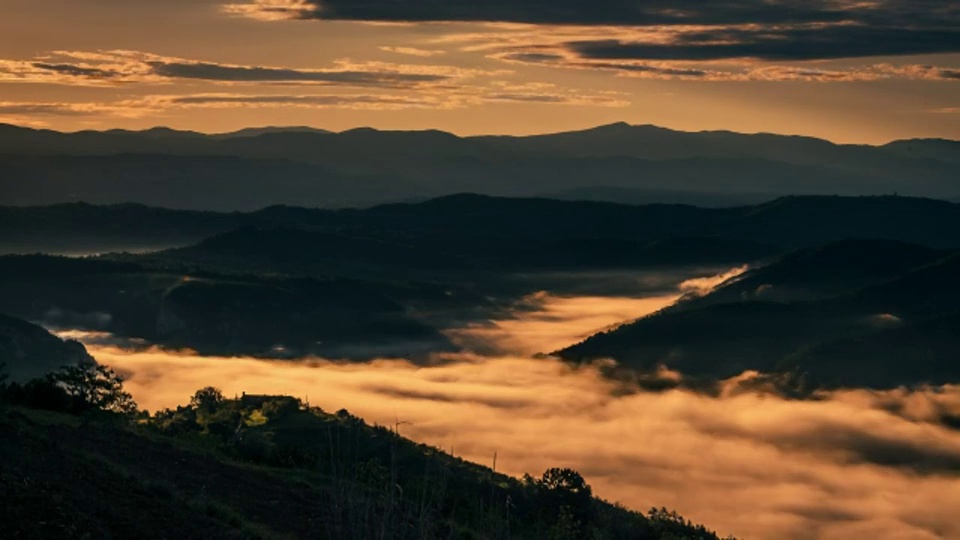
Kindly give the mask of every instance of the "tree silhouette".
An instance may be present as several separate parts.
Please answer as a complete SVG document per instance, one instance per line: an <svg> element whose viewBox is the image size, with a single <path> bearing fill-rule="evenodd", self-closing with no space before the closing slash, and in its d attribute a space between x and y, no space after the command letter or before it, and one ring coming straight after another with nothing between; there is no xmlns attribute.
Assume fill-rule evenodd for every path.
<svg viewBox="0 0 960 540"><path fill-rule="evenodd" d="M567 468L551 468L544 472L541 478L535 482L540 492L540 498L547 515L542 516L552 523L550 536L556 538L582 538L594 517L594 503L591 488L577 471Z"/></svg>
<svg viewBox="0 0 960 540"><path fill-rule="evenodd" d="M564 492L573 495L579 495L588 498L592 496L592 489L585 481L583 477L575 470L567 468L551 468L544 472L543 476L538 483L542 487L551 491Z"/></svg>
<svg viewBox="0 0 960 540"><path fill-rule="evenodd" d="M190 401L190 406L205 414L213 413L224 401L224 397L221 391L217 388L209 386L196 391Z"/></svg>
<svg viewBox="0 0 960 540"><path fill-rule="evenodd" d="M64 391L71 399L75 408L81 411L96 409L124 414L134 414L137 410L137 405L130 394L123 389L123 378L108 367L95 363L86 363L76 366L67 366L47 377L50 382Z"/></svg>

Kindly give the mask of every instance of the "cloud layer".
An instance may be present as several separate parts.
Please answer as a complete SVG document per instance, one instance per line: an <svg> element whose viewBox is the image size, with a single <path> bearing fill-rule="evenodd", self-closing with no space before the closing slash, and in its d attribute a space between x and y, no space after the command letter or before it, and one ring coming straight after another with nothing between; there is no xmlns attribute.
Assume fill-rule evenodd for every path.
<svg viewBox="0 0 960 540"><path fill-rule="evenodd" d="M449 84L476 77L497 74L480 70L447 66L412 65L372 62L337 61L333 67L317 69L231 64L163 56L139 51L114 50L110 51L57 51L29 60L0 60L0 82L13 82L97 86L110 86L136 84L166 84L176 81L202 81L227 85L272 83L286 85L311 85L416 89L433 85Z"/></svg>
<svg viewBox="0 0 960 540"><path fill-rule="evenodd" d="M868 63L858 67L830 68L808 64L815 61L953 53L960 52L960 4L931 0L879 0L871 2L852 0L727 0L716 2L654 0L646 3L622 0L546 2L539 0L477 2L417 0L400 3L386 0L251 0L226 4L223 9L229 13L263 19L338 20L390 23L475 22L485 29L466 37L480 42L462 50L491 49L491 57L517 64L599 70L631 77L710 81L806 81L833 82L895 79L952 81L960 78L957 68L919 64ZM413 47L389 47L385 50L418 50ZM457 40L457 33L440 38Z"/></svg>
<svg viewBox="0 0 960 540"><path fill-rule="evenodd" d="M853 0L729 0L710 2L691 0L657 0L642 2L626 0L605 0L586 2L579 0L496 0L479 3L467 0L416 0L401 2L381 0L250 0L226 5L224 9L231 13L266 19L281 18L400 22L432 22L445 21L502 22L544 25L655 27L695 27L669 43L597 44L588 48L594 54L610 57L652 60L701 60L742 57L793 60L956 52L960 50L960 5L934 0L880 0L869 2Z"/></svg>
<svg viewBox="0 0 960 540"><path fill-rule="evenodd" d="M323 361L280 363L238 358L205 358L152 351L130 352L108 347L91 347L95 357L129 376L127 385L141 404L153 409L184 403L196 388L213 383L230 395L242 392L293 394L331 411L345 407L371 422L390 423L396 415L408 422L404 434L483 464L498 452L498 468L510 474L538 473L550 466L570 466L582 471L599 495L641 509L663 504L719 530L755 539L864 538L934 539L960 535L954 512L960 500L960 433L940 422L944 411L960 414L960 387L888 392L845 391L826 395L815 401L787 401L772 395L735 391L735 384L717 398L674 389L655 394L605 377L594 367L574 368L552 359L460 357L443 365L424 368L394 359L359 365Z"/></svg>
<svg viewBox="0 0 960 540"><path fill-rule="evenodd" d="M489 463L496 451L498 469L509 474L538 473L551 466L570 466L582 472L600 496L643 510L653 505L670 507L723 533L764 540L879 538L924 540L960 536L955 510L960 500L960 386L881 391L847 390L820 393L812 400L789 400L767 390L762 374L747 373L722 383L709 395L675 387L682 374L664 372L654 375L666 384L653 388L649 380L609 379L611 361L576 367L548 357L530 358L531 351L568 343L611 323L648 314L678 297L662 291L643 298L560 297L543 293L527 298L509 319L466 329L457 335L481 354L444 355L427 367L392 358L360 364L307 358L296 362L275 362L244 358L216 358L160 351L136 342L136 350L119 348L111 335L68 334L86 341L93 356L127 376L126 385L141 405L153 409L184 404L196 389L213 383L230 396L241 392L295 395L329 411L345 408L373 423L390 424L398 417L405 422L403 434L480 463ZM690 295L704 292L745 269L739 268L715 277L686 280L678 289Z"/></svg>
<svg viewBox="0 0 960 540"><path fill-rule="evenodd" d="M665 28L585 27L546 26L535 29L510 27L493 29L489 32L452 33L435 40L446 46L459 44L463 50L482 52L491 58L518 65L604 71L627 77L701 81L800 81L835 82L891 80L956 81L960 79L959 69L928 64L883 62L840 66L813 60L822 59L781 54L776 48L788 46L789 40L771 36L760 27L751 27L748 31L765 35L775 46L757 49L755 54L746 54L747 49L736 51L736 41L720 38L721 33L738 31L733 29L711 30L700 27ZM828 59L861 55L847 54L851 49L844 46L836 50L844 52ZM805 39L804 46L813 46L814 38ZM709 45L702 44L701 40L711 41ZM712 38L707 36L711 32L717 33Z"/></svg>

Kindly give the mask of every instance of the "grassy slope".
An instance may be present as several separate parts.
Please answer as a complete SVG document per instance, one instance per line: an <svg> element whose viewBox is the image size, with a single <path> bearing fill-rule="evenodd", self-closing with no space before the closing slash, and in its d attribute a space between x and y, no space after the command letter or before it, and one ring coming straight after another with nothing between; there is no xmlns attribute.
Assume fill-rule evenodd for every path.
<svg viewBox="0 0 960 540"><path fill-rule="evenodd" d="M0 410L0 520L6 532L17 538L406 538L574 538L557 532L543 513L543 501L529 485L392 434L389 430L367 426L352 417L301 411L286 415L283 421L267 420L255 413L245 434L251 439L261 436L277 444L291 464L284 466L251 463L211 434L189 433L168 437L149 427L126 427L108 419L75 417L27 409ZM594 499L595 529L603 532L598 538L716 538L713 534L667 515L652 519ZM309 453L322 438L327 440L318 453L326 463L297 463L289 444L299 445ZM369 467L386 450L396 464L379 470ZM383 489L384 481L398 490Z"/></svg>

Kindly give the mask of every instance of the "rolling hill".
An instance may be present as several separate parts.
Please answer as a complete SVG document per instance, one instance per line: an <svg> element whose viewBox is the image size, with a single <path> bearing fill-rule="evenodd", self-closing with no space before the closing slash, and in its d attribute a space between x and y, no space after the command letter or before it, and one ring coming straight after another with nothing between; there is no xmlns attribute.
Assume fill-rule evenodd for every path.
<svg viewBox="0 0 960 540"><path fill-rule="evenodd" d="M868 241L850 241L839 244L792 254L775 263L735 278L702 298L691 298L661 312L595 335L556 354L575 362L612 357L626 366L648 371L662 365L702 380L726 379L748 371L801 374L813 386L890 388L902 385L941 384L956 380L960 373L955 351L960 350L960 288L955 277L960 274L960 256L955 252L940 252L900 243Z"/></svg>

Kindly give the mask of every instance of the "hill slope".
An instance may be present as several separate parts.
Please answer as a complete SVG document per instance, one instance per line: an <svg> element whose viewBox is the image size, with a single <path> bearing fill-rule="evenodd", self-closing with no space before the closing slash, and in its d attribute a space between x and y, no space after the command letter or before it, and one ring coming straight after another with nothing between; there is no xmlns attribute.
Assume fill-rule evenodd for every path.
<svg viewBox="0 0 960 540"><path fill-rule="evenodd" d="M645 516L593 497L589 487L576 471L555 469L540 479L516 480L401 437L383 427L370 427L344 410L332 415L282 396L244 396L235 400L221 400L208 391L205 398L131 426L119 418L92 415L83 419L34 409L0 409L0 516L6 533L17 538L81 537L114 538L344 538L540 538L671 539L676 538L717 539L715 534L664 510Z"/></svg>
<svg viewBox="0 0 960 540"><path fill-rule="evenodd" d="M64 366L85 363L93 361L81 344L73 341L64 341L50 334L43 328L15 318L0 314L0 364L4 364L6 373L15 381L22 381L38 377Z"/></svg>
<svg viewBox="0 0 960 540"><path fill-rule="evenodd" d="M730 378L748 370L770 373L795 372L805 374L814 385L883 388L926 383L941 384L957 381L960 371L955 356L960 347L960 287L955 277L960 274L960 255L938 252L915 246L885 242L857 241L792 254L769 266L742 275L704 297L693 298L651 316L593 336L557 354L574 362L611 356L628 366L648 371L662 364L692 377L711 380Z"/></svg>

